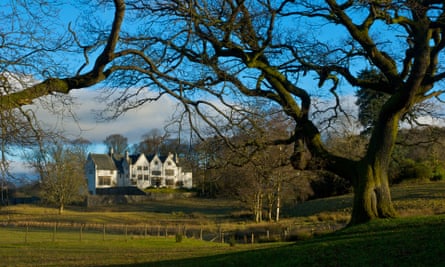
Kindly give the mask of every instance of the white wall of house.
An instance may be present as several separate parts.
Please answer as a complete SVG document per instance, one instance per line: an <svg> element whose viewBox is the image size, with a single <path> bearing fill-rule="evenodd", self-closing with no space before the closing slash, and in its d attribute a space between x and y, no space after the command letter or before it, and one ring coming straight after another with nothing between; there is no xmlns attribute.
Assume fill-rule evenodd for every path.
<svg viewBox="0 0 445 267"><path fill-rule="evenodd" d="M177 162L175 162L175 156L171 153L162 161L158 155L154 155L150 162L144 154L140 154L137 158L129 156L127 152L120 166L113 170L108 170L98 169L91 157L88 157L85 169L88 180L88 188L90 193L95 194L97 188L104 188L134 186L143 189L150 187L179 187L192 188L192 173L183 173L181 167L177 166Z"/></svg>
<svg viewBox="0 0 445 267"><path fill-rule="evenodd" d="M181 185L185 188L191 189L193 186L192 176L192 172L184 172L186 173L182 173L182 181L183 185Z"/></svg>
<svg viewBox="0 0 445 267"><path fill-rule="evenodd" d="M107 188L114 187L118 186L117 171L115 170L96 170L96 188Z"/></svg>
<svg viewBox="0 0 445 267"><path fill-rule="evenodd" d="M166 186L165 179L163 179L164 175L162 163L162 162L156 154L152 159L149 166L150 169L151 181L152 186L157 187L164 187Z"/></svg>
<svg viewBox="0 0 445 267"><path fill-rule="evenodd" d="M133 165L130 165L130 177L131 185L135 185L139 188L144 189L150 186L151 186L150 180L150 176L149 163L145 155L141 154Z"/></svg>
<svg viewBox="0 0 445 267"><path fill-rule="evenodd" d="M85 173L87 178L87 182L88 190L90 194L96 194L96 185L95 187L96 181L96 167L94 163L90 160L89 159L86 163L85 168Z"/></svg>

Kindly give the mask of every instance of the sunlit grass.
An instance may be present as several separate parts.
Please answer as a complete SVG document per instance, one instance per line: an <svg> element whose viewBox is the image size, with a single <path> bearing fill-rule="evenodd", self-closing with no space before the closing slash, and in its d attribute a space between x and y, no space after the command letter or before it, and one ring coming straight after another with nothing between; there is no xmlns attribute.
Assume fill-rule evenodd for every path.
<svg viewBox="0 0 445 267"><path fill-rule="evenodd" d="M139 263L155 262L217 255L249 250L282 246L284 243L274 243L230 246L227 244L201 241L191 238L184 238L179 244L173 236L165 237L125 237L121 235L104 235L100 233L84 233L69 231L59 231L27 229L22 227L13 229L7 228L0 228L0 255L1 261L0 266L91 266L124 265Z"/></svg>
<svg viewBox="0 0 445 267"><path fill-rule="evenodd" d="M301 203L287 211L288 216L279 223L266 223L254 224L247 218L231 216L243 211L236 202L224 200L210 200L190 199L167 202L155 202L133 205L122 205L89 209L78 207L69 207L63 215L59 215L57 209L30 205L9 206L0 209L0 222L18 226L11 228L0 227L0 266L197 266L401 266L442 266L445 261L444 246L445 234L445 214L445 189L445 182L417 184L404 184L393 187L392 192L394 203L400 215L398 219L380 220L334 232L338 228L325 226L345 225L349 219L351 208L351 195L322 199ZM266 229L279 228L283 226L303 227L295 233L294 240L301 240L294 243L267 243L230 246L226 243L201 241L197 238L186 237L180 242L176 242L173 231L166 237L131 232L124 234L127 224L171 226L186 224L197 226L206 225L228 229ZM42 228L13 223L30 221L47 223ZM82 228L84 224L96 225L96 228ZM71 225L73 227L59 227L59 224ZM109 224L118 228L109 231ZM107 227L104 233L102 225Z"/></svg>

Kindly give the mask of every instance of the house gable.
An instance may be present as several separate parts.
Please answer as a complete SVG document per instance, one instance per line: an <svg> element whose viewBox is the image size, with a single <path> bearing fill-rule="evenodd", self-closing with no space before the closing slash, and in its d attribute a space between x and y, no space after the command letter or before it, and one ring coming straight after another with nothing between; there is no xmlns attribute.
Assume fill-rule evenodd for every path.
<svg viewBox="0 0 445 267"><path fill-rule="evenodd" d="M177 164L177 159L175 155L170 153L166 156L161 156L156 154L150 155L141 154L129 155L127 151L124 156L115 157L112 153L108 154L89 154L85 170L91 175L87 175L89 191L94 195L98 188L124 187L133 186L142 189L149 187L183 187L192 188L191 177L191 173L183 173L181 168Z"/></svg>

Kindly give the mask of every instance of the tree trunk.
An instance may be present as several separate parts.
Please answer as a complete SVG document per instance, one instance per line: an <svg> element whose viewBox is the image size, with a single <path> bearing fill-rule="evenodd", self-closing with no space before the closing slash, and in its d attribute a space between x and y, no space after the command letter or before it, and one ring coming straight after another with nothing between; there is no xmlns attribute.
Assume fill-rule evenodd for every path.
<svg viewBox="0 0 445 267"><path fill-rule="evenodd" d="M360 177L353 186L354 190L353 209L351 217L350 225L358 224L366 222L376 218L390 218L396 216L396 212L393 206L388 181L387 172L380 167L376 166L373 167L369 166L359 167L359 173Z"/></svg>
<svg viewBox="0 0 445 267"><path fill-rule="evenodd" d="M376 125L368 147L367 155L356 165L357 177L353 177L352 182L354 190L354 195L353 210L351 218L350 225L363 223L376 218L391 218L396 216L396 212L392 203L388 179L388 171L392 153L398 129L398 122L400 117L399 113L380 120L382 122Z"/></svg>
<svg viewBox="0 0 445 267"><path fill-rule="evenodd" d="M273 221L272 217L274 200L273 193L274 192L268 192L267 196L268 212L268 220L269 222Z"/></svg>
<svg viewBox="0 0 445 267"><path fill-rule="evenodd" d="M62 202L59 206L59 215L61 215L63 213L64 209L64 205Z"/></svg>
<svg viewBox="0 0 445 267"><path fill-rule="evenodd" d="M276 222L278 222L280 217L280 213L281 199L281 181L279 181L277 186L276 193L277 194L276 199Z"/></svg>
<svg viewBox="0 0 445 267"><path fill-rule="evenodd" d="M257 192L256 194L255 192L254 208L254 212L255 222L259 223L260 222L262 221L262 200L262 194L261 192Z"/></svg>

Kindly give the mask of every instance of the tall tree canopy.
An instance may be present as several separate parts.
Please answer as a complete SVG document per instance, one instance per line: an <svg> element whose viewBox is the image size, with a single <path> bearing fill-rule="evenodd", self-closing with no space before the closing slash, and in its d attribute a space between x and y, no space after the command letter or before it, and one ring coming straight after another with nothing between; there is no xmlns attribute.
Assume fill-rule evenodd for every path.
<svg viewBox="0 0 445 267"><path fill-rule="evenodd" d="M108 136L107 136L103 142L107 147L108 149L112 149L113 153L116 153L120 155L124 155L125 152L128 148L128 139L124 136L120 134L112 134Z"/></svg>
<svg viewBox="0 0 445 267"><path fill-rule="evenodd" d="M271 144L294 144L294 152L291 158L294 168L309 168L316 164L349 180L354 188L354 203L351 224L360 223L375 218L394 217L396 213L392 204L387 175L390 156L394 146L400 119L417 104L435 97L440 100L443 91L439 86L445 77L442 63L444 54L445 5L442 0L388 1L337 1L333 0L307 1L220 0L216 1L194 0L189 1L169 0L156 1L130 0L126 2L115 0L115 16L108 38L104 40L93 34L88 41L99 53L90 71L80 67L78 74L67 78L50 77L24 90L0 96L1 109L9 109L29 103L32 99L54 92L66 93L72 89L90 86L107 78L113 86L108 87L116 105L115 115L168 94L183 103L185 120L200 134L201 126L205 122L217 135L226 136L247 126L249 109L244 108L251 98L264 98L272 106L279 106L294 123L294 134L276 139ZM326 114L312 107L317 97L332 98L334 104L327 109L333 117L343 110L339 92L343 87L359 87L386 94L388 98L382 106L374 123L366 152L359 160L336 155L325 147L316 118L325 118ZM370 79L359 75L361 69L372 68L382 74L383 79ZM131 26L118 38L124 12ZM88 33L103 33L103 28L93 29ZM159 94L147 98L147 89ZM196 124L196 115L201 125Z"/></svg>

